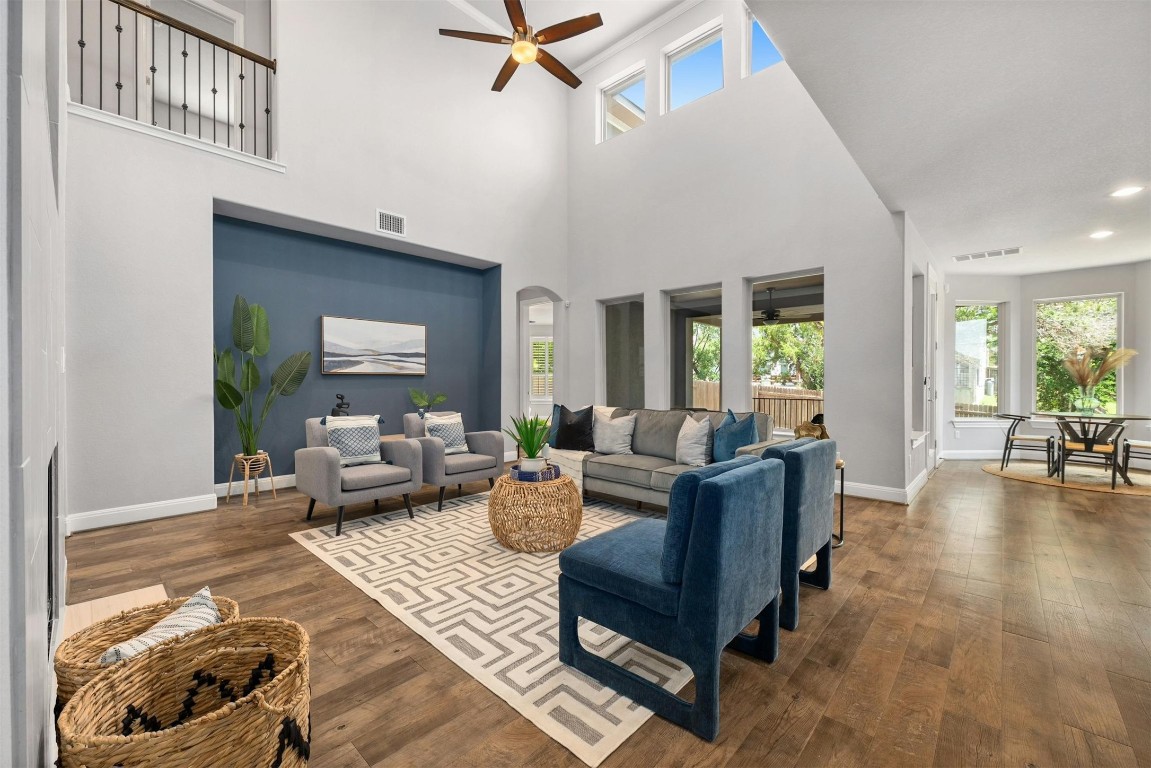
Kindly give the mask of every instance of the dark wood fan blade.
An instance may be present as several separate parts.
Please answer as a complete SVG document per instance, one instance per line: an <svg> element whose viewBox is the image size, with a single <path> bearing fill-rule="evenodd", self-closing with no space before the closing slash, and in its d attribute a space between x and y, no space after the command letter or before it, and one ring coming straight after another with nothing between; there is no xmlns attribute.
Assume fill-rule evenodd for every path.
<svg viewBox="0 0 1151 768"><path fill-rule="evenodd" d="M507 13L514 29L523 34L527 28L527 23L523 7L520 0L504 0Z"/></svg>
<svg viewBox="0 0 1151 768"><path fill-rule="evenodd" d="M556 42L573 37L601 26L603 22L599 13L596 13L572 19L548 27L535 34L540 44Z"/></svg>
<svg viewBox="0 0 1151 768"><path fill-rule="evenodd" d="M565 83L574 89L580 85L581 81L576 75L557 59L539 47L536 61L546 70Z"/></svg>
<svg viewBox="0 0 1151 768"><path fill-rule="evenodd" d="M439 29L440 35L488 43L504 44L508 44L512 42L511 38L498 35L466 31L443 29Z"/></svg>
<svg viewBox="0 0 1151 768"><path fill-rule="evenodd" d="M493 84L492 90L497 92L502 91L505 86L519 66L515 59L509 55L507 59L499 72L496 79Z"/></svg>

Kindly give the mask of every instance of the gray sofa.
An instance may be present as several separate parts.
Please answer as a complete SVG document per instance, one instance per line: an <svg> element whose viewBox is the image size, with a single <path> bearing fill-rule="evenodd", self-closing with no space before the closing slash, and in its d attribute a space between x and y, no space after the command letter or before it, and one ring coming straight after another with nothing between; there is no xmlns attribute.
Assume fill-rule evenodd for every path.
<svg viewBox="0 0 1151 768"><path fill-rule="evenodd" d="M721 423L727 412L671 410L616 409L612 417L616 418L634 413L637 417L632 439L632 455L610 455L590 453L583 458L583 489L585 494L596 493L667 507L671 486L680 473L693 468L675 463L677 437L686 415L699 420L706 418L712 422L713 429ZM755 418L761 442L738 449L737 455L759 455L767 447L791 438L775 438L773 420L769 414L756 413ZM747 413L738 413L742 419Z"/></svg>

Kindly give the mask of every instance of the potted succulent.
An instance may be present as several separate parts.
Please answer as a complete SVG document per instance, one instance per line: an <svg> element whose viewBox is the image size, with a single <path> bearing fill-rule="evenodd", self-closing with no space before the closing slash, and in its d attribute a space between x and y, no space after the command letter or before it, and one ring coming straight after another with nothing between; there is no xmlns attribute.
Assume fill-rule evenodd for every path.
<svg viewBox="0 0 1151 768"><path fill-rule="evenodd" d="M431 393L413 388L409 388L409 396L412 402L417 408L417 412L421 419L425 416L426 412L435 406L447 401L447 396L442 393Z"/></svg>
<svg viewBox="0 0 1151 768"><path fill-rule="evenodd" d="M234 301L232 323L232 339L237 355L231 347L222 351L213 350L216 372L214 386L216 399L220 406L233 412L243 452L235 456L236 466L245 470L245 476L258 476L268 463L266 453L259 448L260 434L274 402L280 396L289 396L297 392L307 374L311 361L311 352L298 352L289 356L272 372L268 390L258 411L254 407L255 394L261 383L261 374L256 361L269 353L270 335L267 314L261 305L249 304L243 296L237 295Z"/></svg>
<svg viewBox="0 0 1151 768"><path fill-rule="evenodd" d="M550 427L549 420L539 416L529 416L525 414L519 418L511 417L512 429L505 428L504 432L515 441L524 456L519 465L520 470L526 472L538 472L543 470L547 464L546 459L541 456L547 444Z"/></svg>

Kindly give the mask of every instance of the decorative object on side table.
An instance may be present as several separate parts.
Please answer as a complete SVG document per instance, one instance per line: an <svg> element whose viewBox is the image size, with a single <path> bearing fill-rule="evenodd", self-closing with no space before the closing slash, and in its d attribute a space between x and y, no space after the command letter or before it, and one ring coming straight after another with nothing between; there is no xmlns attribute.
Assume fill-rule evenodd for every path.
<svg viewBox="0 0 1151 768"><path fill-rule="evenodd" d="M267 313L260 305L249 304L243 296L237 295L234 302L232 321L232 342L239 355L239 373L237 377L237 362L231 348L214 352L216 375L214 386L216 398L221 407L233 411L243 453L236 455L229 477L229 500L232 473L238 468L244 473L243 505L247 505L249 478L255 479L258 494L258 478L265 468L272 478L271 458L259 448L259 437L276 397L295 395L306 376L311 362L311 352L297 352L285 359L272 373L269 388L257 416L253 407L255 393L261 382L261 375L255 360L268 354L270 347L270 331Z"/></svg>
<svg viewBox="0 0 1151 768"><path fill-rule="evenodd" d="M336 406L332 408L330 415L333 416L349 416L350 402L346 400L343 394L337 393L337 401Z"/></svg>
<svg viewBox="0 0 1151 768"><path fill-rule="evenodd" d="M372 320L322 315L322 374L395 375L422 376L426 374L426 327L421 324Z"/></svg>
<svg viewBox="0 0 1151 768"><path fill-rule="evenodd" d="M444 403L447 399L446 395L442 393L432 393L414 388L409 388L408 392L410 400L417 408L417 413L422 420L427 412L437 405Z"/></svg>
<svg viewBox="0 0 1151 768"><path fill-rule="evenodd" d="M539 472L547 466L546 459L542 458L542 453L547 443L550 430L549 420L539 416L523 414L520 418L511 417L512 428L505 428L504 432L515 441L517 445L524 455L518 467L521 472Z"/></svg>
<svg viewBox="0 0 1151 768"><path fill-rule="evenodd" d="M489 522L495 537L504 547L525 552L551 552L563 550L574 541L580 529L583 511L581 494L570 477L565 475L551 481L521 482L504 475L497 479L488 499Z"/></svg>
<svg viewBox="0 0 1151 768"><path fill-rule="evenodd" d="M513 465L509 470L508 475L511 479L521 482L544 482L554 480L560 477L562 474L561 468L557 465L549 463L544 468L538 471L527 471L522 469L520 464Z"/></svg>
<svg viewBox="0 0 1151 768"><path fill-rule="evenodd" d="M1072 401L1073 408L1082 415L1091 415L1099 412L1101 401L1096 395L1096 388L1105 377L1123 367L1138 353L1134 350L1123 348L1111 348L1100 351L1092 347L1079 346L1062 361L1065 368L1078 388L1078 394ZM1093 363L1098 359L1098 365Z"/></svg>

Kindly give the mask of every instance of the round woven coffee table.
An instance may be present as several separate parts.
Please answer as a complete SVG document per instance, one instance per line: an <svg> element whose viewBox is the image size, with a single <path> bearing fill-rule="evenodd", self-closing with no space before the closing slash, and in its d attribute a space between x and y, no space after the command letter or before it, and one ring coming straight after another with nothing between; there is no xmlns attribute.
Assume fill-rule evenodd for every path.
<svg viewBox="0 0 1151 768"><path fill-rule="evenodd" d="M582 522L582 497L571 477L563 476L555 480L538 482L520 482L505 476L497 478L489 497L488 509L491 528L497 540L506 547L522 552L551 552L563 550L575 540Z"/></svg>

